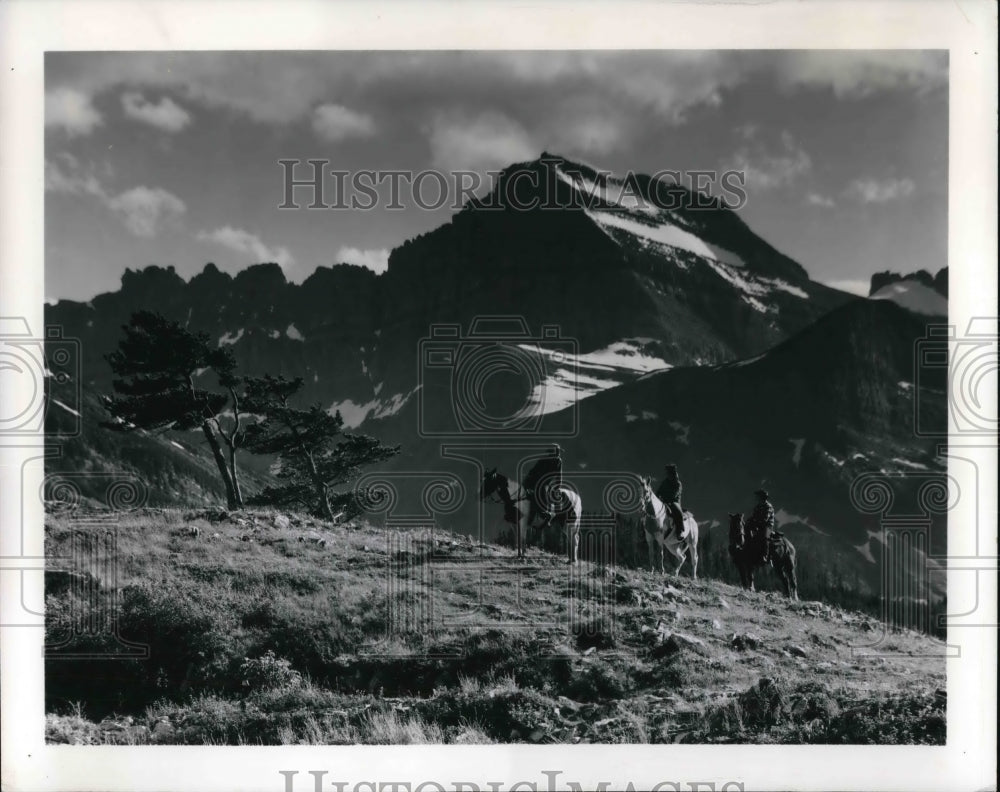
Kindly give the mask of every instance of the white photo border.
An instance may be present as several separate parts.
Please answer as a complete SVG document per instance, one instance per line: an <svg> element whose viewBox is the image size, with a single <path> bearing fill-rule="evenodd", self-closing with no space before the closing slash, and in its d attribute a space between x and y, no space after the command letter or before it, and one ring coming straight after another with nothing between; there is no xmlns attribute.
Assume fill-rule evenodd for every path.
<svg viewBox="0 0 1000 792"><path fill-rule="evenodd" d="M43 126L44 52L61 50L614 49L737 49L947 49L950 54L949 215L950 323L963 330L972 317L997 316L997 16L994 2L927 2L615 3L397 3L84 0L12 0L0 9L0 316L24 316L32 328L43 327ZM585 788L609 780L612 788L659 789L711 789L861 789L938 790L987 788L995 784L996 628L962 628L947 637L961 652L948 660L948 738L946 747L786 746L606 746L118 747L45 745L40 628L2 627L0 670L5 790L180 790L214 788L281 792L287 788L281 770L298 770L294 790L313 790L311 770L325 770L324 791L335 781L359 783L434 782L450 790L463 781L488 789L487 782L533 782L545 790L574 780ZM0 556L7 558L21 526L21 463L38 450L0 446ZM996 571L978 577L982 623L996 625ZM28 504L29 545L41 556L41 504ZM19 596L20 578L5 568L0 593L5 608ZM986 490L978 513L994 515L987 527L996 536L996 490ZM29 492L42 480L40 465L28 467ZM949 572L949 601L960 582Z"/></svg>

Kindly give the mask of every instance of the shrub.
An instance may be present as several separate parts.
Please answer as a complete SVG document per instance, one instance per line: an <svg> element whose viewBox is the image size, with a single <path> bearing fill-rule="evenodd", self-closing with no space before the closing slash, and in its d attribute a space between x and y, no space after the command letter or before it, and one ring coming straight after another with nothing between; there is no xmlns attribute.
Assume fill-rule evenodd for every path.
<svg viewBox="0 0 1000 792"><path fill-rule="evenodd" d="M241 665L240 669L241 685L251 691L280 689L290 687L298 687L302 682L302 678L299 672L292 669L290 661L276 656L273 651L268 650L263 656L253 659L246 658Z"/></svg>

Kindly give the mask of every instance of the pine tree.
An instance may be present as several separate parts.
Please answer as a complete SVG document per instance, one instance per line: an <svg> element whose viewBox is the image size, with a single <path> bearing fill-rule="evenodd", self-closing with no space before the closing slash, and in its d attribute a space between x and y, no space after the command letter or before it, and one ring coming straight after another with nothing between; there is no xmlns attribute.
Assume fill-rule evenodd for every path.
<svg viewBox="0 0 1000 792"><path fill-rule="evenodd" d="M154 312L141 311L133 314L116 351L105 356L117 378L112 382L117 397L105 396L105 407L113 420L101 425L117 431L145 430L149 431L188 430L200 427L212 452L225 488L228 507L232 509L242 508L243 504L236 468L236 452L242 437L236 391L235 360L229 350L211 348L207 334L192 332ZM198 373L207 369L213 371L227 394L196 387L194 380ZM223 430L219 416L231 404L232 426L228 433ZM230 450L228 463L222 452L220 436Z"/></svg>
<svg viewBox="0 0 1000 792"><path fill-rule="evenodd" d="M261 500L275 504L300 504L308 506L330 521L335 519L331 502L332 488L356 477L364 467L385 460L399 453L399 447L387 447L372 437L343 434L343 420L338 410L333 416L316 404L304 409L291 406L288 401L302 388L302 378L292 380L267 375L256 378L246 378L243 402L245 409L264 417L246 429L246 447L253 453L278 454L280 468L278 475L281 485L266 488L259 496Z"/></svg>

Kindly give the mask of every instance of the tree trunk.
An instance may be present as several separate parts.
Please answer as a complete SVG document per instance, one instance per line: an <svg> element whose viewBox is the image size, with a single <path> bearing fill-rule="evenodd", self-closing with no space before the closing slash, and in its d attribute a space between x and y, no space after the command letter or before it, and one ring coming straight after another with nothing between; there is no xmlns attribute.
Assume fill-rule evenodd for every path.
<svg viewBox="0 0 1000 792"><path fill-rule="evenodd" d="M230 466L234 497L238 508L243 509L244 503L240 485L238 480L238 476L236 462L236 453L237 449L235 445L230 445L229 450Z"/></svg>
<svg viewBox="0 0 1000 792"><path fill-rule="evenodd" d="M304 451L309 465L311 475L316 488L319 508L325 519L333 523L334 519L325 485L316 467L312 454Z"/></svg>
<svg viewBox="0 0 1000 792"><path fill-rule="evenodd" d="M202 425L202 429L211 449L225 486L228 509L234 510L240 507L237 499L234 483L219 443L213 431L209 420L205 420Z"/></svg>

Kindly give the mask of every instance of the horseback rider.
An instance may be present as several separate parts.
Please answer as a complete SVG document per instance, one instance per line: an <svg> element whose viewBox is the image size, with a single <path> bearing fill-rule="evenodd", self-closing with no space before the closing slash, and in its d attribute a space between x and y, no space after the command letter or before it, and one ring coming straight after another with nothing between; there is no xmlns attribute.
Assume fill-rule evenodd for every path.
<svg viewBox="0 0 1000 792"><path fill-rule="evenodd" d="M681 504L682 484L678 476L676 465L668 464L665 468L665 477L656 492L656 496L665 504L670 515L679 537L684 538L683 514Z"/></svg>
<svg viewBox="0 0 1000 792"><path fill-rule="evenodd" d="M758 545L762 547L762 560L765 565L770 562L770 541L775 522L775 514L773 506L770 502L768 491L759 488L755 493L757 501L747 525L748 531L757 539Z"/></svg>
<svg viewBox="0 0 1000 792"><path fill-rule="evenodd" d="M544 516L544 527L548 527L556 515L551 508L551 496L547 495L561 485L562 464L561 447L557 444L552 446L547 456L539 459L526 476L523 485L530 502L528 521L529 526L537 516Z"/></svg>

